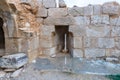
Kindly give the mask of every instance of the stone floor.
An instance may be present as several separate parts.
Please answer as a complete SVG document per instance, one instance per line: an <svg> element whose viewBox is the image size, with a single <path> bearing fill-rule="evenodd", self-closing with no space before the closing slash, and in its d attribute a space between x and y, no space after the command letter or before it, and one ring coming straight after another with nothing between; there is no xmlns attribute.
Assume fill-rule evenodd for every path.
<svg viewBox="0 0 120 80"><path fill-rule="evenodd" d="M70 57L68 54L66 55L54 58L48 58L50 59L46 58L38 58L36 61L36 63L34 63L34 68L40 70L56 70L68 72L80 74L82 73L83 74L92 74L105 75L116 74L120 74L120 64L118 64L107 62L103 60L90 60L79 58L74 58Z"/></svg>
<svg viewBox="0 0 120 80"><path fill-rule="evenodd" d="M58 55L54 58L38 58L35 60L34 60L32 64L29 64L24 67L24 69L18 77L12 78L6 78L8 77L1 79L0 80L111 80L104 76L114 74L114 75L116 74L120 74L120 64L116 64L108 62L106 62L103 60L88 60L80 58L72 58L70 55L66 54L64 55L59 55L58 57ZM9 74L8 75L9 77Z"/></svg>

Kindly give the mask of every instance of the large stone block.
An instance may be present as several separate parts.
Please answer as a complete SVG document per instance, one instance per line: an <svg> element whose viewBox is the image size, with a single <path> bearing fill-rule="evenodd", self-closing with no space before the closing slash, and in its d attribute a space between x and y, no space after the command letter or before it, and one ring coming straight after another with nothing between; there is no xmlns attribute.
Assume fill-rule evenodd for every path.
<svg viewBox="0 0 120 80"><path fill-rule="evenodd" d="M42 7L40 7L38 8L37 17L47 17L48 15L47 9Z"/></svg>
<svg viewBox="0 0 120 80"><path fill-rule="evenodd" d="M107 56L114 56L119 57L120 55L120 49L108 49L106 55Z"/></svg>
<svg viewBox="0 0 120 80"><path fill-rule="evenodd" d="M71 25L75 23L75 21L73 17L67 16L69 17L65 17L55 18L56 17L52 18L54 17L49 17L45 19L44 20L44 24L47 25Z"/></svg>
<svg viewBox="0 0 120 80"><path fill-rule="evenodd" d="M90 26L86 28L86 33L87 37L107 37L105 36L109 37L110 36L110 32L111 30L110 26L100 25L90 25Z"/></svg>
<svg viewBox="0 0 120 80"><path fill-rule="evenodd" d="M111 15L118 15L120 10L119 3L113 2L108 2L104 4L103 5L103 13Z"/></svg>
<svg viewBox="0 0 120 80"><path fill-rule="evenodd" d="M92 48L91 50L91 48L87 48L86 50L85 48L85 57L88 58L93 58L105 56L105 50L103 49Z"/></svg>
<svg viewBox="0 0 120 80"><path fill-rule="evenodd" d="M83 57L83 50L79 49L73 49L73 54L72 54L74 58L78 58Z"/></svg>
<svg viewBox="0 0 120 80"><path fill-rule="evenodd" d="M63 8L67 7L67 6L64 1L65 0L59 0L59 8Z"/></svg>
<svg viewBox="0 0 120 80"><path fill-rule="evenodd" d="M37 22L41 24L43 24L43 18L36 18Z"/></svg>
<svg viewBox="0 0 120 80"><path fill-rule="evenodd" d="M120 26L120 17L118 17L116 25L119 26Z"/></svg>
<svg viewBox="0 0 120 80"><path fill-rule="evenodd" d="M79 47L79 49L82 48L82 42L83 44L82 37L73 37L73 47L78 49Z"/></svg>
<svg viewBox="0 0 120 80"><path fill-rule="evenodd" d="M43 4L45 8L55 8L56 6L56 0L43 0Z"/></svg>
<svg viewBox="0 0 120 80"><path fill-rule="evenodd" d="M98 46L98 38L92 37L84 37L84 47L87 48L97 48Z"/></svg>
<svg viewBox="0 0 120 80"><path fill-rule="evenodd" d="M43 38L44 39L40 39L40 45L39 43L40 47L45 48L50 48L54 46L54 41L52 40L46 40Z"/></svg>
<svg viewBox="0 0 120 80"><path fill-rule="evenodd" d="M101 5L94 5L93 8L93 14L96 15L101 15L102 13L102 9Z"/></svg>
<svg viewBox="0 0 120 80"><path fill-rule="evenodd" d="M120 37L116 37L115 40L115 47L118 49L120 49Z"/></svg>
<svg viewBox="0 0 120 80"><path fill-rule="evenodd" d="M74 7L72 8L68 8L68 14L74 16L83 16L84 14L84 8L82 7Z"/></svg>
<svg viewBox="0 0 120 80"><path fill-rule="evenodd" d="M42 36L51 36L53 31L54 33L55 31L55 27L52 25L44 25L40 27L41 35Z"/></svg>
<svg viewBox="0 0 120 80"><path fill-rule="evenodd" d="M112 37L119 36L120 36L120 27L118 26L113 26L111 33Z"/></svg>
<svg viewBox="0 0 120 80"><path fill-rule="evenodd" d="M5 68L19 68L26 64L28 62L28 58L26 54L22 53L18 53L16 54L4 56L1 58L0 59L0 67Z"/></svg>
<svg viewBox="0 0 120 80"><path fill-rule="evenodd" d="M93 6L87 6L85 7L84 8L84 15L93 15Z"/></svg>
<svg viewBox="0 0 120 80"><path fill-rule="evenodd" d="M109 24L109 16L107 15L95 15L91 16L91 24Z"/></svg>
<svg viewBox="0 0 120 80"><path fill-rule="evenodd" d="M110 17L110 24L116 26L114 25L118 25L119 24L118 19L118 17Z"/></svg>
<svg viewBox="0 0 120 80"><path fill-rule="evenodd" d="M56 52L57 47L53 47L51 48L47 48L43 49L43 54L47 56L51 56L56 54L57 50Z"/></svg>
<svg viewBox="0 0 120 80"><path fill-rule="evenodd" d="M86 34L86 27L82 25L83 26L77 25L72 25L70 26L69 27L69 31L73 33L73 36L85 36Z"/></svg>
<svg viewBox="0 0 120 80"><path fill-rule="evenodd" d="M77 16L78 17L74 17L75 21L75 24L78 25L89 25L90 23L90 18L89 17Z"/></svg>
<svg viewBox="0 0 120 80"><path fill-rule="evenodd" d="M100 48L111 48L115 47L115 43L114 38L99 38L98 40L98 44Z"/></svg>
<svg viewBox="0 0 120 80"><path fill-rule="evenodd" d="M5 38L5 42L6 50L5 48L7 54L8 53L13 53L18 52L18 47L19 49L18 44L19 44L18 39L10 38Z"/></svg>
<svg viewBox="0 0 120 80"><path fill-rule="evenodd" d="M52 8L48 9L48 16L51 17L56 17L54 18L59 17L63 17L67 16L67 8Z"/></svg>

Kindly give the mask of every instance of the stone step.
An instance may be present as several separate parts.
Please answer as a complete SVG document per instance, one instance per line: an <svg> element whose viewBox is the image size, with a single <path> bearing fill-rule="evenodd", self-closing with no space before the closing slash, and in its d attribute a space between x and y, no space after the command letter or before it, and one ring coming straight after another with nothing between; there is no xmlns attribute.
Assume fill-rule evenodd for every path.
<svg viewBox="0 0 120 80"><path fill-rule="evenodd" d="M3 68L19 68L26 64L27 64L28 60L28 58L26 54L22 53L18 53L16 54L4 56L0 58L0 67Z"/></svg>

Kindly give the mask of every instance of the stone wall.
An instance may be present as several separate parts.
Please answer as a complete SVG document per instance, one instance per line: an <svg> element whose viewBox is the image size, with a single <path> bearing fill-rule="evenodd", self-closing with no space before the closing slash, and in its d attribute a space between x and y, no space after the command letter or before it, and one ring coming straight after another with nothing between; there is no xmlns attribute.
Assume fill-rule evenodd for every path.
<svg viewBox="0 0 120 80"><path fill-rule="evenodd" d="M54 35L56 34L51 34L55 32L55 27L56 25L65 26L69 26L69 32L73 34L73 37L69 39L73 39L71 43L72 44L70 51L74 58L75 57L80 57L91 58L107 56L120 56L120 30L119 26L120 22L119 19L120 9L120 5L116 2L108 2L102 5L91 5L84 7L76 7L68 8L64 7L60 8L52 5L55 4L54 0L51 0L54 2L48 4L50 5L46 7L45 3L44 5L44 0L43 1L43 6L40 8L39 9L37 19L38 19L43 22L42 27L40 27L41 32L40 39L40 45L42 49L43 54L50 56L54 54L57 54L56 50L56 46L53 41L54 41ZM53 6L50 6L51 5Z"/></svg>
<svg viewBox="0 0 120 80"><path fill-rule="evenodd" d="M4 21L4 25L3 27L5 35L5 50L6 54L12 54L18 52L24 52L28 54L30 61L34 59L39 56L44 55L48 57L57 55L58 53L58 47L59 49L57 42L60 43L59 39L57 35L55 27L58 26L64 27L67 26L69 30L62 33L67 33L68 38L67 39L67 46L70 54L74 57L94 58L98 57L109 56L120 56L120 5L116 2L108 2L102 5L90 5L83 7L78 7L76 6L71 8L67 8L64 1L63 0L59 0L58 6L57 8L56 0L6 0L1 0L0 4L4 6L0 6L0 11L1 9L0 16Z"/></svg>

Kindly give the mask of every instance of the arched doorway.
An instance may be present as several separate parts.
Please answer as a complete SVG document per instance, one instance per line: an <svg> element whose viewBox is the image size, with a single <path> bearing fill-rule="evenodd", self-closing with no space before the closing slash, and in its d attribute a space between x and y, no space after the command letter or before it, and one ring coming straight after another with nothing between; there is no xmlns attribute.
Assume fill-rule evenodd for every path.
<svg viewBox="0 0 120 80"><path fill-rule="evenodd" d="M4 22L2 18L0 18L0 56L4 55L5 47L5 38L3 28L3 24Z"/></svg>

